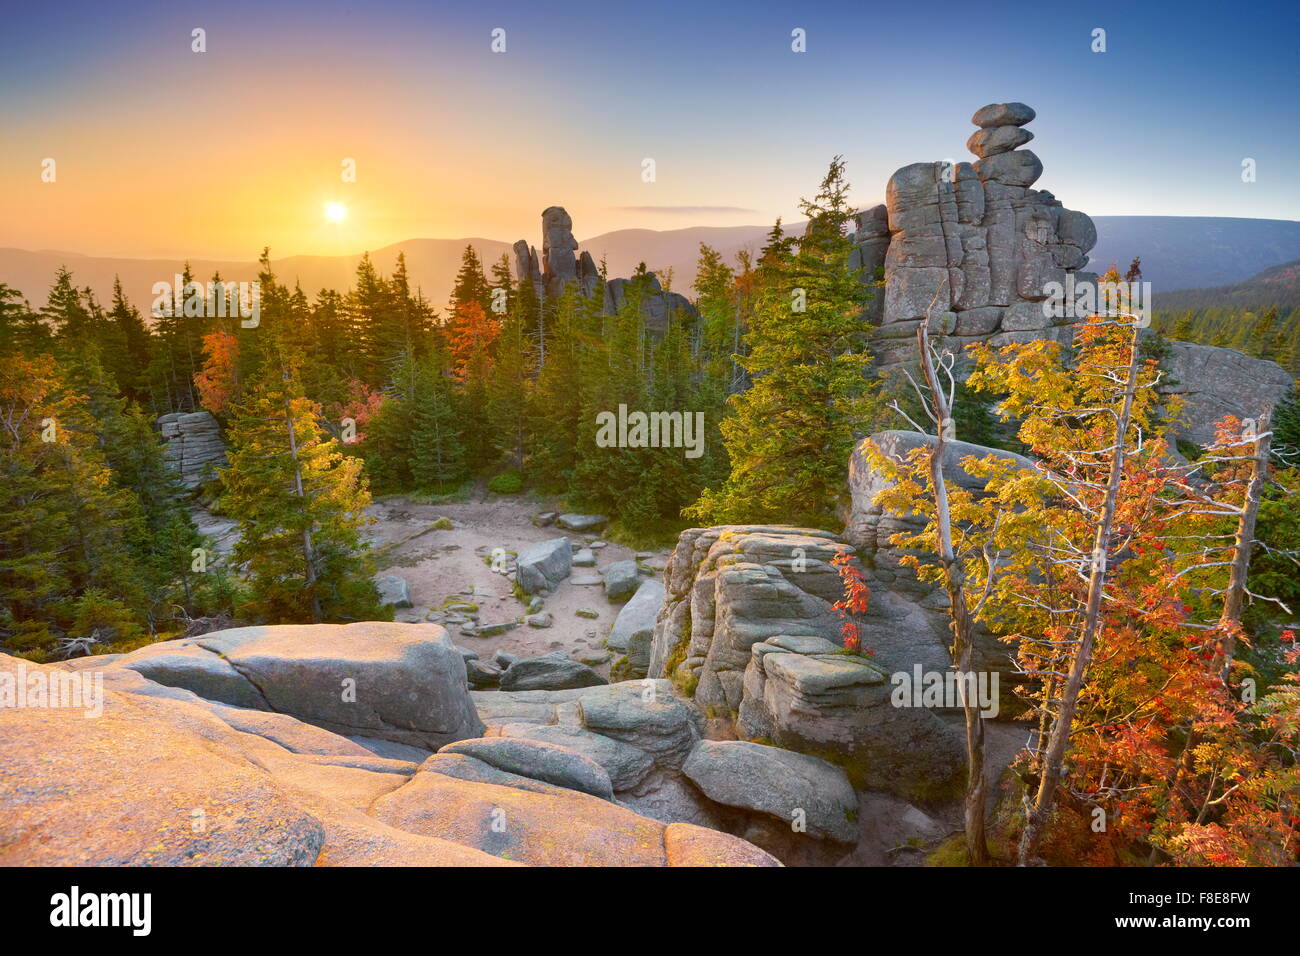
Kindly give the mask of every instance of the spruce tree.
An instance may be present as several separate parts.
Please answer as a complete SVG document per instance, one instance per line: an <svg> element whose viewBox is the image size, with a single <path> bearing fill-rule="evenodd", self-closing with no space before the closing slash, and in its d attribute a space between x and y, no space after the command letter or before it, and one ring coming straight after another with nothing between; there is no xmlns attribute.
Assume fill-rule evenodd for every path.
<svg viewBox="0 0 1300 956"><path fill-rule="evenodd" d="M463 440L463 412L453 391L451 380L433 360L427 359L417 364L413 405L410 412L410 473L417 488L438 493L446 492L465 476L466 452Z"/></svg>
<svg viewBox="0 0 1300 956"><path fill-rule="evenodd" d="M363 512L370 500L361 460L344 455L337 440L325 436L318 424L319 406L303 396L291 359L277 346L269 354L265 369L232 417L230 466L222 472L224 509L239 522L240 538L234 553L235 562L247 571L251 595L247 614L274 623L364 620L381 614L360 531L368 520Z"/></svg>
<svg viewBox="0 0 1300 956"><path fill-rule="evenodd" d="M754 380L750 389L731 398L733 413L721 423L732 470L725 483L704 493L688 514L709 522L770 521L827 526L833 522L843 487L843 472L857 436L872 417L876 390L862 310L869 295L848 260L853 245L847 231L854 214L848 204L842 159L834 158L815 198L801 203L809 223L793 254L777 226L760 262L761 277L743 363Z"/></svg>

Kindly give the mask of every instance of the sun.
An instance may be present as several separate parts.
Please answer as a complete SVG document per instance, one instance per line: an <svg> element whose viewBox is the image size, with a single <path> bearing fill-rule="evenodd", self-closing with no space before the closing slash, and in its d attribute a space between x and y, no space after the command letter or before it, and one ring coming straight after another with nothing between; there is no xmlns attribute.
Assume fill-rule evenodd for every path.
<svg viewBox="0 0 1300 956"><path fill-rule="evenodd" d="M343 222L347 217L347 209L343 204L335 202L330 202L325 204L325 215L328 220L332 222Z"/></svg>

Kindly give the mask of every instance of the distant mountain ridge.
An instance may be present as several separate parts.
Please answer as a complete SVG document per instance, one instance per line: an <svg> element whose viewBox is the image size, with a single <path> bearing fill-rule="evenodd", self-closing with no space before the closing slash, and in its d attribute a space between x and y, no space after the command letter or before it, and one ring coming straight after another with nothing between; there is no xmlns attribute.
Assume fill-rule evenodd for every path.
<svg viewBox="0 0 1300 956"><path fill-rule="evenodd" d="M1244 281L1262 270L1300 257L1300 221L1209 217L1094 216L1099 241L1090 254L1089 270L1101 272L1114 262L1122 273L1135 256L1141 256L1144 278L1152 282L1155 295L1174 290L1221 286Z"/></svg>
<svg viewBox="0 0 1300 956"><path fill-rule="evenodd" d="M1155 292L1153 297L1154 309L1161 311L1179 311L1218 308L1231 309L1248 309L1272 306L1300 306L1300 258L1261 271L1242 282L1214 287L1179 290L1163 293Z"/></svg>
<svg viewBox="0 0 1300 956"><path fill-rule="evenodd" d="M1135 255L1142 258L1144 277L1152 282L1157 297L1179 289L1198 289L1242 283L1263 271L1300 258L1300 221L1191 217L1093 216L1100 240L1091 254L1089 268L1099 272L1113 262L1123 270ZM689 227L671 230L623 229L580 240L580 248L607 265L610 276L627 276L643 261L674 289L691 297L700 242L713 246L731 263L742 248L757 252L771 226ZM21 291L34 306L42 305L59 266L68 265L78 286L90 286L102 301L109 301L114 275L120 275L129 299L147 313L154 282L168 281L183 267L182 259L94 257L70 252L0 248L0 281ZM436 308L446 304L465 244L473 245L486 267L510 251L511 242L482 238L454 239L421 238L403 241L371 251L371 258L385 275L391 272L399 252L405 252L411 280ZM288 285L299 282L310 297L323 288L345 289L351 285L361 253L344 256L291 256L271 260L277 276ZM205 281L218 271L228 281L251 281L258 271L255 261L190 259L195 277ZM528 236L527 241L540 247L541 236ZM799 232L802 224L791 224L788 231Z"/></svg>

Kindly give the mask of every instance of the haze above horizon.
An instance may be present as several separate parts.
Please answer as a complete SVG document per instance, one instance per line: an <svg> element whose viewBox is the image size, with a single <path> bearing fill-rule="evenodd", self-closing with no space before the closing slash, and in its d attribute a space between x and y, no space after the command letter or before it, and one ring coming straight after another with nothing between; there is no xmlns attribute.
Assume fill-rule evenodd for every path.
<svg viewBox="0 0 1300 956"><path fill-rule="evenodd" d="M879 202L890 173L909 162L970 158L963 145L971 113L985 103L1020 99L1038 110L1032 144L1049 172L1038 185L1091 215L1167 215L1300 220L1298 86L1285 21L1300 15L1279 2L1267 14L1223 19L1210 4L1092 5L1086 12L1048 11L1027 2L984 14L950 2L881 15L847 2L794 12L762 1L706 11L670 0L652 17L580 1L559 18L530 3L434 11L412 2L282 4L272 13L246 1L215 11L197 3L145 4L124 12L85 3L54 3L11 11L0 47L8 146L0 155L0 246L104 256L251 260L267 245L274 256L349 255L420 238L488 237L537 241L537 213L547 205L565 205L586 237L623 229L754 225L799 219L798 198L813 193L831 155L844 154L857 205ZM794 29L806 30L806 53L791 50ZM1106 52L1092 52L1095 28L1106 30ZM1242 162L1254 161L1255 182L1243 181ZM48 158L56 163L53 183L41 177ZM203 30L204 52L195 52L195 29Z"/></svg>

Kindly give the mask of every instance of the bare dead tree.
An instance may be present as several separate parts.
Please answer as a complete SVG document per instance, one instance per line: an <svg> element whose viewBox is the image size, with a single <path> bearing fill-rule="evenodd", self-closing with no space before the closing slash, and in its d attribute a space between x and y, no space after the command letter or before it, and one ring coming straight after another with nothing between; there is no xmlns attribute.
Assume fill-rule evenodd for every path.
<svg viewBox="0 0 1300 956"><path fill-rule="evenodd" d="M981 707L973 690L978 686L974 657L975 620L989 593L994 577L994 567L991 563L983 596L973 599L967 589L968 577L965 558L955 550L949 495L942 464L954 438L952 407L956 384L955 357L951 351L940 353L929 339L929 327L938 295L938 291L916 333L924 385L907 376L936 432L929 453L930 490L934 507L936 551L950 605L950 625L953 638L951 654L957 677L966 731L967 776L964 795L964 821L965 839L970 866L987 866L989 862L985 824L987 800L985 774L985 737ZM907 418L895 400L889 406ZM925 431L908 417L908 421L919 431Z"/></svg>

